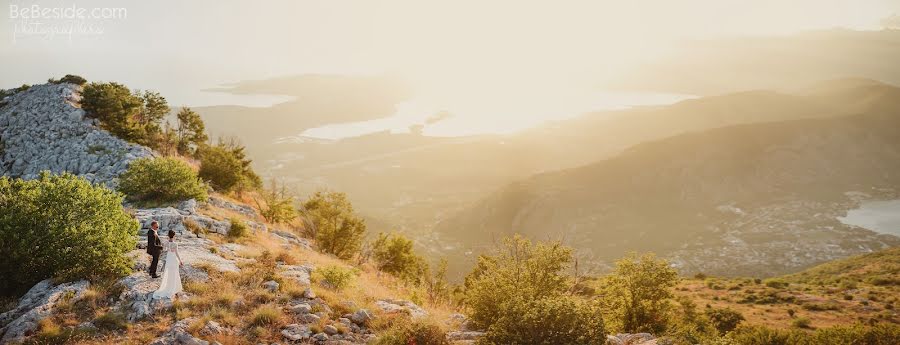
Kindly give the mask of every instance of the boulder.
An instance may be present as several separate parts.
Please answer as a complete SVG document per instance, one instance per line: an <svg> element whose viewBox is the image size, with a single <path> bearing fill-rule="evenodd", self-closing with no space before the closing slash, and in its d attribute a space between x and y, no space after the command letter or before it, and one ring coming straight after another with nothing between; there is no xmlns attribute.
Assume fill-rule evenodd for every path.
<svg viewBox="0 0 900 345"><path fill-rule="evenodd" d="M325 333L330 336L334 335L338 333L338 329L335 326L331 325L327 325L323 327L324 334Z"/></svg>
<svg viewBox="0 0 900 345"><path fill-rule="evenodd" d="M427 311L426 311L411 301L403 300L384 299L375 302L375 305L380 308L383 312L387 313L406 312L414 318L423 317L428 315Z"/></svg>
<svg viewBox="0 0 900 345"><path fill-rule="evenodd" d="M373 317L369 311L365 309L359 309L351 315L350 320L352 320L355 324L360 325L366 325Z"/></svg>
<svg viewBox="0 0 900 345"><path fill-rule="evenodd" d="M281 333L283 337L289 341L294 342L298 342L309 339L311 337L311 333L308 326L297 324L290 324L282 329Z"/></svg>
<svg viewBox="0 0 900 345"><path fill-rule="evenodd" d="M268 290L270 292L274 292L278 291L279 287L279 284L275 281L270 281L267 281L262 284L264 288Z"/></svg>

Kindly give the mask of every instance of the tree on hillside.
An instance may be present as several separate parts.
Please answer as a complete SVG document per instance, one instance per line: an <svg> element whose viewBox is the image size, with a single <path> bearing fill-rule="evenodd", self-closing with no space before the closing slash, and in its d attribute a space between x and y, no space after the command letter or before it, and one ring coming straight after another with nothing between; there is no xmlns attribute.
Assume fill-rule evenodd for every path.
<svg viewBox="0 0 900 345"><path fill-rule="evenodd" d="M420 283L427 266L423 258L415 254L413 250L413 241L399 234L389 234L380 233L374 242L372 248L372 255L379 270L386 272L412 283L416 284Z"/></svg>
<svg viewBox="0 0 900 345"><path fill-rule="evenodd" d="M448 260L442 257L432 274L431 268L427 266L424 274L423 275L425 289L430 303L433 304L443 304L451 302L451 286L447 279Z"/></svg>
<svg viewBox="0 0 900 345"><path fill-rule="evenodd" d="M143 130L139 137L138 143L158 150L161 144L162 129L161 124L164 118L169 114L170 110L166 99L157 92L153 91L145 91L139 94L143 102L143 106L138 113L135 119L137 126Z"/></svg>
<svg viewBox="0 0 900 345"><path fill-rule="evenodd" d="M666 260L658 259L652 254L646 254L639 257L633 253L616 262L615 271L604 278L603 283L602 299L605 305L605 310L610 316L608 320L618 332L635 333L643 332L659 334L665 331L673 297L672 289L679 279L677 273Z"/></svg>
<svg viewBox="0 0 900 345"><path fill-rule="evenodd" d="M252 161L246 157L245 148L235 139L220 139L218 144L213 146L203 146L198 153L201 165L199 170L200 177L209 182L212 187L221 192L235 192L239 194L246 190L260 188L262 184L260 178L252 169L251 165Z"/></svg>
<svg viewBox="0 0 900 345"><path fill-rule="evenodd" d="M178 152L183 155L190 156L195 155L198 149L204 145L209 139L205 131L205 126L199 114L187 107L183 107L177 114L178 123L177 130L177 144Z"/></svg>
<svg viewBox="0 0 900 345"><path fill-rule="evenodd" d="M86 85L82 92L81 106L89 115L99 120L103 128L108 130L113 134L125 140L156 149L161 146L162 122L170 110L166 99L157 92L153 91L137 91L133 93L125 86L114 82L106 83L95 83Z"/></svg>
<svg viewBox="0 0 900 345"><path fill-rule="evenodd" d="M70 174L54 175L45 172L37 179L29 181L0 177L0 255L0 293L7 296L20 293L42 279L57 277L66 280L119 276L129 273L132 264L126 255L135 245L134 236L139 224L121 208L122 195L104 187L94 186L85 179Z"/></svg>
<svg viewBox="0 0 900 345"><path fill-rule="evenodd" d="M293 220L297 217L297 213L293 205L294 199L288 194L284 184L279 185L275 179L272 179L270 188L261 191L262 202L257 198L254 199L262 217L267 221L274 224L287 223Z"/></svg>
<svg viewBox="0 0 900 345"><path fill-rule="evenodd" d="M132 141L139 136L140 129L132 119L141 111L144 100L132 94L126 86L114 82L106 83L99 83L93 82L83 88L81 106L89 115L100 120L101 126L120 138Z"/></svg>
<svg viewBox="0 0 900 345"><path fill-rule="evenodd" d="M366 224L362 218L356 215L351 204L344 193L334 192L320 192L315 193L306 201L302 205L302 210L312 223L306 230L308 235L316 240L318 248L326 253L332 254L343 259L349 259L359 251L366 229Z"/></svg>
<svg viewBox="0 0 900 345"><path fill-rule="evenodd" d="M465 279L465 303L470 320L475 328L487 330L486 344L555 344L564 338L568 344L605 344L605 330L599 306L595 303L567 293L570 289L570 277L562 273L573 263L572 251L558 242L535 243L518 236L505 239L494 255L480 255L475 268Z"/></svg>

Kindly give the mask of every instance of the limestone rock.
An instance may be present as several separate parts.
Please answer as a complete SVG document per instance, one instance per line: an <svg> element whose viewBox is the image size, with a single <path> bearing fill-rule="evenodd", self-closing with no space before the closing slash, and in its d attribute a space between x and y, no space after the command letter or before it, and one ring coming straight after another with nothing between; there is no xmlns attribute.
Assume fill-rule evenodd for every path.
<svg viewBox="0 0 900 345"><path fill-rule="evenodd" d="M357 325L366 325L368 321L373 318L372 314L366 309L359 309L351 315L350 319Z"/></svg>
<svg viewBox="0 0 900 345"><path fill-rule="evenodd" d="M5 98L6 105L0 107L0 135L4 148L0 154L0 174L27 179L36 179L41 171L48 170L54 173L69 172L83 177L94 183L115 187L117 176L126 170L131 161L142 158L154 157L152 150L142 146L129 143L99 128L85 117L85 112L75 105L80 101L81 86L63 83L37 85Z"/></svg>
<svg viewBox="0 0 900 345"><path fill-rule="evenodd" d="M39 321L51 314L57 302L62 298L71 298L71 302L78 301L90 284L85 280L54 285L50 279L39 282L35 285L20 299L18 305L13 309L0 314L0 343L17 342L22 341L27 334L35 330Z"/></svg>
<svg viewBox="0 0 900 345"><path fill-rule="evenodd" d="M281 330L282 336L286 339L293 342L297 342L305 340L310 338L311 334L308 326L297 324L290 324Z"/></svg>
<svg viewBox="0 0 900 345"><path fill-rule="evenodd" d="M421 317L429 315L426 311L411 301L403 300L398 300L387 299L376 301L375 304L386 313L404 312L408 312L411 317Z"/></svg>

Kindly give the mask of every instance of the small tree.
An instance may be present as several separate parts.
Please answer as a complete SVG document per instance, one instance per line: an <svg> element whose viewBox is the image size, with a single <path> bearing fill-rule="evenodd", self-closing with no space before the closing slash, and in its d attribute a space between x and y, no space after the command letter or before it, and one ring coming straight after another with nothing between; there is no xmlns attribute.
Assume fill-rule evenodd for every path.
<svg viewBox="0 0 900 345"><path fill-rule="evenodd" d="M119 178L118 190L128 195L129 200L140 202L159 202L164 203L180 201L192 198L202 201L207 201L206 187L187 163L174 158L145 158L131 162L128 168Z"/></svg>
<svg viewBox="0 0 900 345"><path fill-rule="evenodd" d="M604 278L603 300L610 315L610 321L618 331L629 333L647 332L657 334L662 333L666 327L673 296L672 289L677 282L677 272L664 260L657 260L653 254L647 254L639 257L633 253L616 262L616 267L613 273Z"/></svg>
<svg viewBox="0 0 900 345"><path fill-rule="evenodd" d="M240 192L247 189L253 189L261 187L261 180L250 165L252 161L246 158L244 147L234 141L220 141L218 145L212 146L204 146L199 152L201 165L199 174L201 178L209 182L212 187L221 192Z"/></svg>
<svg viewBox="0 0 900 345"><path fill-rule="evenodd" d="M206 144L209 139L205 131L205 125L199 114L187 107L183 107L177 114L178 123L177 130L177 149L180 154L190 156L195 155L198 149Z"/></svg>
<svg viewBox="0 0 900 345"><path fill-rule="evenodd" d="M399 234L388 234L380 233L373 245L373 258L379 270L386 272L415 284L419 283L427 266L422 258L413 252L413 241Z"/></svg>
<svg viewBox="0 0 900 345"><path fill-rule="evenodd" d="M166 99L157 92L153 91L145 91L138 94L143 101L143 105L135 118L135 122L142 131L136 141L140 144L146 146L159 150L162 140L162 131L161 124L164 118L169 114L170 110Z"/></svg>
<svg viewBox="0 0 900 345"><path fill-rule="evenodd" d="M344 193L332 192L316 192L303 204L303 208L313 224L309 231L316 240L318 248L324 252L335 255L343 259L349 259L359 251L363 237L366 231L366 225L363 219L356 215L351 204Z"/></svg>
<svg viewBox="0 0 900 345"><path fill-rule="evenodd" d="M131 263L126 254L135 247L134 235L139 225L121 207L122 195L104 187L94 186L82 178L70 174L54 175L44 172L39 179L28 181L0 176L0 255L0 293L7 295L18 294L41 280L56 277L66 280L121 276L130 272Z"/></svg>
<svg viewBox="0 0 900 345"><path fill-rule="evenodd" d="M494 255L482 255L472 272L465 278L465 304L473 327L488 330L483 343L490 344L558 344L563 338L567 344L606 344L605 330L599 306L569 294L571 277L562 274L573 263L572 250L556 242L534 244L528 240L517 236L503 240L503 244Z"/></svg>
<svg viewBox="0 0 900 345"><path fill-rule="evenodd" d="M443 257L438 264L433 274L431 273L430 268L426 266L426 270L424 275L424 281L425 289L429 299L429 302L433 304L444 304L450 302L451 296L451 287L447 280L447 273L448 261Z"/></svg>
<svg viewBox="0 0 900 345"><path fill-rule="evenodd" d="M143 105L143 99L132 94L126 86L114 82L108 83L95 83L88 84L83 90L81 106L89 115L99 119L103 128L108 130L113 134L126 140L133 141L141 134L140 128L133 119L140 112Z"/></svg>
<svg viewBox="0 0 900 345"><path fill-rule="evenodd" d="M741 313L729 308L725 308L723 309L708 309L705 313L714 327L718 330L719 334L723 335L735 329L745 319Z"/></svg>
<svg viewBox="0 0 900 345"><path fill-rule="evenodd" d="M279 186L273 178L271 186L268 190L261 190L262 202L258 199L254 199L260 212L261 216L271 223L287 223L296 218L297 212L293 205L294 200L288 194L284 185Z"/></svg>

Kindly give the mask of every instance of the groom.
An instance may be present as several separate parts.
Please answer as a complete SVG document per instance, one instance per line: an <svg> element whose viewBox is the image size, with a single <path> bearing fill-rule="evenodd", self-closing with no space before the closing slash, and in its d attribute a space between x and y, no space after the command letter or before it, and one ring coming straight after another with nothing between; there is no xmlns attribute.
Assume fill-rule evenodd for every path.
<svg viewBox="0 0 900 345"><path fill-rule="evenodd" d="M158 263L162 248L161 241L158 235L158 230L159 226L157 221L152 221L151 223L150 230L147 234L147 253L151 255L152 259L149 269L149 273L152 278L158 278L157 271Z"/></svg>

